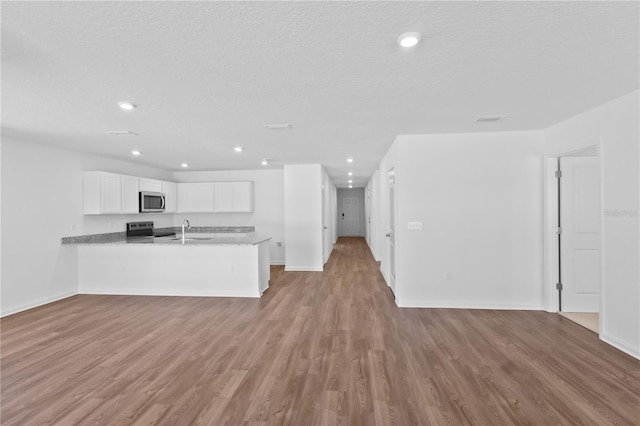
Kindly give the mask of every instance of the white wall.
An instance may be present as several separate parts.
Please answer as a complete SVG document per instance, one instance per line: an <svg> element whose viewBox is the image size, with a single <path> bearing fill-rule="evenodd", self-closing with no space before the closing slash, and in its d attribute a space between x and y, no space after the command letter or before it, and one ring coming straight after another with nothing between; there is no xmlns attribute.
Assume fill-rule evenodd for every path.
<svg viewBox="0 0 640 426"><path fill-rule="evenodd" d="M343 228L344 222L342 215L344 213L343 202L344 198L358 198L359 208L358 212L359 216L359 226L357 235L361 236L365 235L366 224L365 203L365 188L337 188L337 216L338 236L342 236L346 235Z"/></svg>
<svg viewBox="0 0 640 426"><path fill-rule="evenodd" d="M396 297L399 306L525 309L542 309L542 227L543 219L541 132L502 132L489 133L401 136L397 138L396 181L397 206L396 241L397 248ZM408 221L423 222L423 230L407 230Z"/></svg>
<svg viewBox="0 0 640 426"><path fill-rule="evenodd" d="M310 165L285 165L284 170L285 229L285 271L323 271L322 218L322 173L320 164L312 164Z"/></svg>
<svg viewBox="0 0 640 426"><path fill-rule="evenodd" d="M1 163L2 201L2 264L1 315L3 316L77 293L77 271L75 247L61 245L60 239L65 236L124 231L126 222L143 219L138 215L83 216L82 193L82 171L97 170L161 179L170 179L168 173L131 163L53 148L43 145L3 138ZM156 226L173 226L172 215L144 215L145 220L152 216Z"/></svg>
<svg viewBox="0 0 640 426"><path fill-rule="evenodd" d="M214 171L194 172L173 172L173 180L179 182L254 181L254 211L250 213L178 213L174 214L174 225L179 226L185 218L189 220L192 226L255 226L257 232L263 233L271 236L270 249L271 264L283 265L285 260L284 233L284 173L282 169L269 169L265 170ZM282 243L279 248L278 243Z"/></svg>
<svg viewBox="0 0 640 426"><path fill-rule="evenodd" d="M603 285L600 335L602 339L636 357L640 357L640 265L639 234L640 230L638 213L640 196L640 163L639 159L640 131L639 91L635 91L620 98L550 127L544 133L544 152L547 157L555 157L595 143L599 144L601 161L603 213Z"/></svg>

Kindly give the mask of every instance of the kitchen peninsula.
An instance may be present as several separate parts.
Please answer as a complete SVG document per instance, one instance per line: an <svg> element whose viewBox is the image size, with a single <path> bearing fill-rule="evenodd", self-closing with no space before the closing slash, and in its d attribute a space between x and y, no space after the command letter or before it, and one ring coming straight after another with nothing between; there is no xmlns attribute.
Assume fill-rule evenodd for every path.
<svg viewBox="0 0 640 426"><path fill-rule="evenodd" d="M134 239L118 238L114 240L94 238L87 238L63 243L77 245L79 294L136 295L184 296L253 297L259 297L268 287L270 273L269 242L271 238L254 232L240 233L235 232L215 233L186 233L184 240L180 235Z"/></svg>

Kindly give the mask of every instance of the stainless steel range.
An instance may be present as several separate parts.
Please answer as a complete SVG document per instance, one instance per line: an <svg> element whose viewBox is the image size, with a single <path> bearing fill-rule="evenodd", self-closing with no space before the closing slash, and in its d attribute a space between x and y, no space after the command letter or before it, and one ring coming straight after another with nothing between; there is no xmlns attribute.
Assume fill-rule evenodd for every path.
<svg viewBox="0 0 640 426"><path fill-rule="evenodd" d="M176 235L174 231L154 231L154 222L150 221L145 222L132 222L126 224L126 235L128 240L135 240L141 242L145 239L152 241L154 237L159 237Z"/></svg>

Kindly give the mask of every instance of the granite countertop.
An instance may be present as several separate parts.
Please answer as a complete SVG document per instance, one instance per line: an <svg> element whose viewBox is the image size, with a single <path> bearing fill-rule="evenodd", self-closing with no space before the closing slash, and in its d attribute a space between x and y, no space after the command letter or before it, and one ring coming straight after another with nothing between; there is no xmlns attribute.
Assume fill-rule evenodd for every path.
<svg viewBox="0 0 640 426"><path fill-rule="evenodd" d="M185 232L186 240L184 245L254 245L271 239L271 237L261 234L256 234L254 226L194 226ZM176 234L162 237L143 237L127 238L124 232L85 235L72 237L64 237L61 241L63 245L76 245L113 244L117 245L124 244L142 244L183 245L180 237L181 227L171 227L169 228L156 228L155 235Z"/></svg>
<svg viewBox="0 0 640 426"><path fill-rule="evenodd" d="M270 240L272 237L252 232L247 233L203 234L192 235L185 234L186 238L183 244L179 232L176 236L154 237L145 237L125 239L120 241L116 241L108 243L112 245L131 244L177 245L255 245Z"/></svg>

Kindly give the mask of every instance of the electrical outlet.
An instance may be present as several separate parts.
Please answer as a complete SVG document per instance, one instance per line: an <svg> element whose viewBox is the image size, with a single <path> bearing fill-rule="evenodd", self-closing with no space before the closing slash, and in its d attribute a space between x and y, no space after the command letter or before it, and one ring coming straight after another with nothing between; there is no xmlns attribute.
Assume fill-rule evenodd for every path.
<svg viewBox="0 0 640 426"><path fill-rule="evenodd" d="M448 272L445 273L445 279L447 280L451 280L452 278L452 273L448 271Z"/></svg>
<svg viewBox="0 0 640 426"><path fill-rule="evenodd" d="M282 247L282 242L276 242L276 246L278 247Z"/></svg>
<svg viewBox="0 0 640 426"><path fill-rule="evenodd" d="M421 222L408 222L408 229L411 230L422 230L423 228L423 223Z"/></svg>

